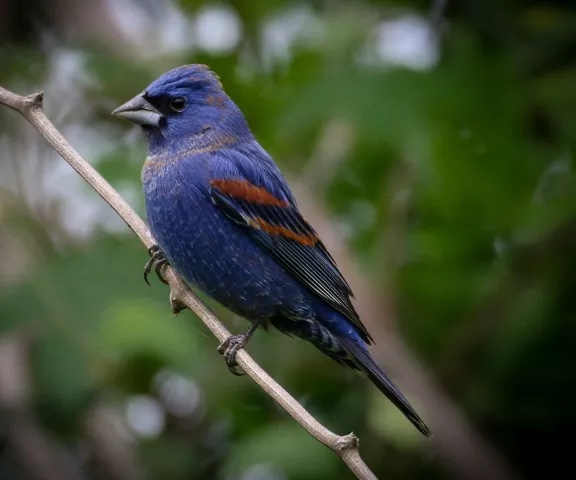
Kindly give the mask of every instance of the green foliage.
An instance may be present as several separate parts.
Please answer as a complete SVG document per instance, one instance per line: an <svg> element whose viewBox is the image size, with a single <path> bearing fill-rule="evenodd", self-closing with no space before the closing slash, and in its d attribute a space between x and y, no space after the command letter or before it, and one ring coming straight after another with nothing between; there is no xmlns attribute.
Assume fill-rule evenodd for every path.
<svg viewBox="0 0 576 480"><path fill-rule="evenodd" d="M6 19L0 17L0 84L21 92L46 84L46 105L58 125L116 188L127 194L136 211L142 212L140 172L146 149L140 133L108 115L112 109L140 91L164 70L189 62L209 64L220 76L227 92L243 110L257 138L295 182L303 179L334 219L335 235L344 234L355 265L377 294L387 297L404 341L470 421L525 478L537 478L538 468L568 465L563 434L576 420L572 405L576 389L575 362L576 210L574 156L576 148L576 61L574 54L576 11L569 2L448 2L447 22L437 62L423 69L366 62L363 49L381 21L408 13L426 15L428 2L304 2L262 1L222 2L242 22L242 35L237 46L218 52L194 43L188 48L154 56L149 51L154 28L144 34L148 47L134 46L110 29L100 38L96 29L74 34L46 19L47 38L31 28L22 2L11 1ZM33 413L68 448L84 436L82 420L94 404L107 401L122 410L134 395L147 395L158 402L166 423L155 436L137 439L138 458L150 479L257 478L259 471L287 479L343 479L351 476L335 455L312 439L249 380L229 375L212 336L189 311L174 317L169 311L167 289L157 280L150 289L140 278L146 253L129 231L110 230L111 213L96 194L62 179L60 197L44 183L60 181L38 166L42 158L12 113L0 108L0 184L0 253L0 335L23 331L31 337L30 362ZM275 332L260 332L248 348L258 361L321 421L339 434L353 431L362 438L362 453L380 478L450 478L440 461L425 454L425 443L402 416L362 378L344 370L310 346ZM271 40L263 36L264 26L298 9L311 15L285 57L268 57ZM184 398L197 399L197 406L183 415L169 409L159 378L168 371L195 386ZM62 46L78 55L79 79L58 78ZM210 1L180 1L175 4L190 22L213 5ZM247 324L203 296L234 333ZM160 23L156 2L146 2L141 13L154 25ZM0 478L22 478L10 461L0 460ZM347 139L328 137L334 124L347 131ZM89 131L100 133L107 143L87 141ZM59 3L46 0L42 12L59 9ZM86 212L99 205L103 213L94 220ZM83 222L93 227L88 235L77 235ZM197 24L187 30L195 38Z"/></svg>
<svg viewBox="0 0 576 480"><path fill-rule="evenodd" d="M328 449L310 436L302 436L301 427L289 419L283 422L270 423L259 431L247 436L233 448L225 469L231 476L244 471L256 464L271 465L283 472L289 478L330 478L334 475L339 459Z"/></svg>
<svg viewBox="0 0 576 480"><path fill-rule="evenodd" d="M105 352L114 352L117 364L118 384L135 392L147 391L153 379L154 374L162 367L168 365L181 371L186 371L199 360L195 355L197 351L195 335L181 319L170 319L165 309L159 308L158 304L145 299L136 299L129 301L124 300L109 306L103 314L99 330L100 347Z"/></svg>

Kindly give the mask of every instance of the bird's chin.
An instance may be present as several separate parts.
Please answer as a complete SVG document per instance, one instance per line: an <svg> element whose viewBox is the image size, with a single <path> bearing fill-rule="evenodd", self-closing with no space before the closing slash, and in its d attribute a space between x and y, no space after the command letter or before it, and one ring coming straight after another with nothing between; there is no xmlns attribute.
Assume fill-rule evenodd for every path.
<svg viewBox="0 0 576 480"><path fill-rule="evenodd" d="M155 127L148 125L142 125L141 128L144 135L148 142L149 148L150 150L154 150L159 149L164 147L166 143L165 132L159 127Z"/></svg>
<svg viewBox="0 0 576 480"><path fill-rule="evenodd" d="M142 124L139 126L143 129L141 130L148 135L149 135L161 132L160 131L160 127L147 124Z"/></svg>

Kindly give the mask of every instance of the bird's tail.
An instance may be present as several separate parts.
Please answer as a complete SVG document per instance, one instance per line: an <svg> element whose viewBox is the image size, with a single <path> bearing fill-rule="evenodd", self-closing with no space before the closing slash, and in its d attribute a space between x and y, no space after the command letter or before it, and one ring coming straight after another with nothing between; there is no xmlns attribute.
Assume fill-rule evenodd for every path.
<svg viewBox="0 0 576 480"><path fill-rule="evenodd" d="M338 339L340 343L356 360L359 366L373 383L406 417L421 433L427 437L431 436L431 432L417 413L404 396L379 367L372 358L365 346L354 340L340 337Z"/></svg>

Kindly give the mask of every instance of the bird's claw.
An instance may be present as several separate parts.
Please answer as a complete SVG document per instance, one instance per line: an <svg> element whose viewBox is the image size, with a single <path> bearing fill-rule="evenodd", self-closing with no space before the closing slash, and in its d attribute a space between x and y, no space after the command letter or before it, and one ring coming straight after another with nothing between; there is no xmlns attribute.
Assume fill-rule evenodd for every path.
<svg viewBox="0 0 576 480"><path fill-rule="evenodd" d="M169 285L165 277L163 271L164 266L168 265L168 261L165 255L162 251L158 245L153 245L148 249L148 253L151 258L146 262L144 269L144 279L147 284L151 285L148 280L148 276L154 266L155 273L163 284Z"/></svg>
<svg viewBox="0 0 576 480"><path fill-rule="evenodd" d="M236 355L239 350L243 348L249 339L249 335L242 333L243 334L234 335L229 337L220 344L217 351L224 356L227 365L231 373L237 376L243 376L245 373L238 364L236 360Z"/></svg>

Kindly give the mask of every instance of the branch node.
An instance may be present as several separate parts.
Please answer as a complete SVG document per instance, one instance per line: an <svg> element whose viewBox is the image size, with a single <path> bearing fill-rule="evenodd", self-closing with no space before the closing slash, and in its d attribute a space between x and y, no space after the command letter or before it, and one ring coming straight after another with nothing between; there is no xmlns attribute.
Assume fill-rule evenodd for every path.
<svg viewBox="0 0 576 480"><path fill-rule="evenodd" d="M344 452L348 450L357 450L359 447L359 438L353 433L343 436L339 437L336 442L336 450L339 452Z"/></svg>
<svg viewBox="0 0 576 480"><path fill-rule="evenodd" d="M170 296L170 301L172 313L177 316L180 312L188 308L186 304L180 300L179 295L177 292L171 291Z"/></svg>
<svg viewBox="0 0 576 480"><path fill-rule="evenodd" d="M25 110L29 110L35 108L43 109L43 98L44 94L43 91L38 91L38 92L28 95L22 98L22 108Z"/></svg>

